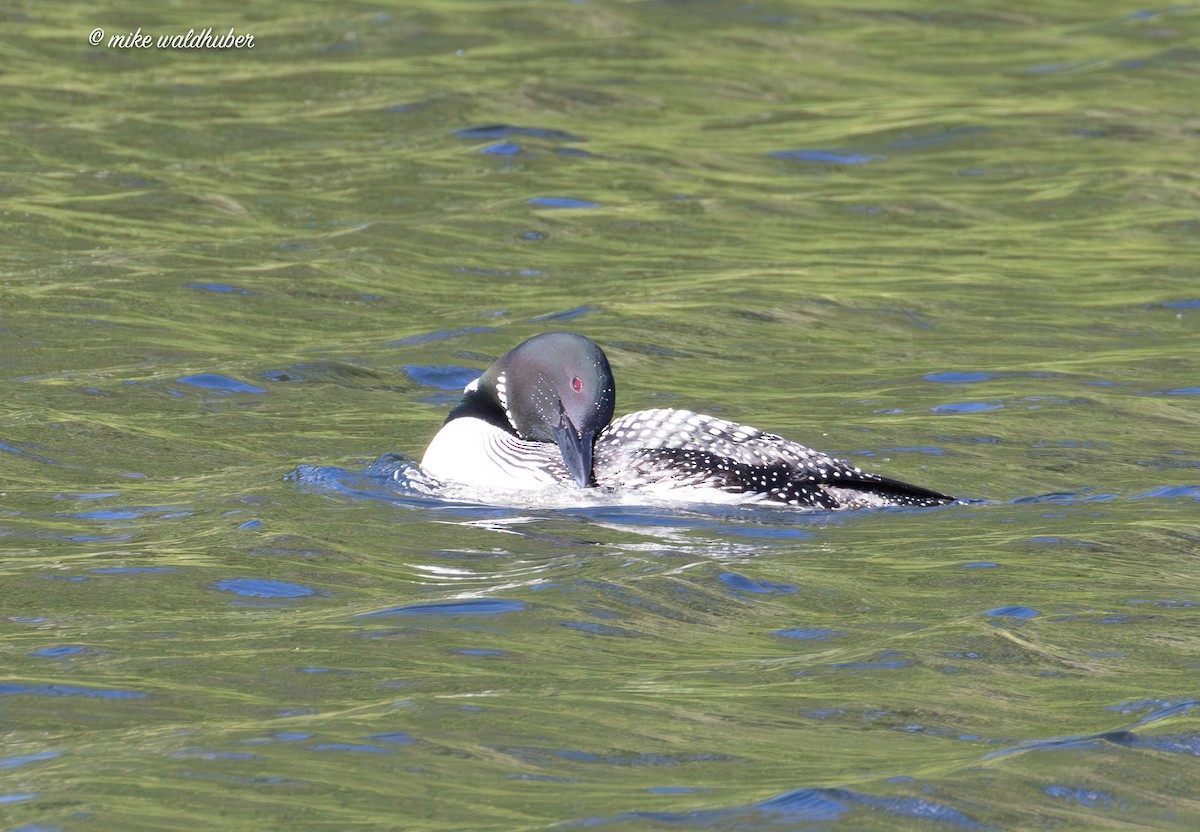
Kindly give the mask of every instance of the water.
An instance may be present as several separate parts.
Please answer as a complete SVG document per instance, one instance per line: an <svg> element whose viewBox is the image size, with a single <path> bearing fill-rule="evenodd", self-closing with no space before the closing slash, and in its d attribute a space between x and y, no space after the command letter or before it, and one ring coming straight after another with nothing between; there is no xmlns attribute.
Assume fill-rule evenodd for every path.
<svg viewBox="0 0 1200 832"><path fill-rule="evenodd" d="M0 827L6 830L725 828L810 829L1194 828L1198 821L1200 449L1196 7L1049 2L938 9L910 4L428 2L333 9L326 4L207 5L202 14L157 4L15 6L5 27L3 226L0 242L0 646ZM666 405L717 413L853 459L867 469L976 500L941 510L800 514L756 508L577 507L554 510L447 503L389 486L386 474L422 452L465 380L524 337L553 328L579 329L604 344L618 376L618 412ZM87 45L91 29L174 34L205 26L254 34L253 50L121 50Z"/></svg>

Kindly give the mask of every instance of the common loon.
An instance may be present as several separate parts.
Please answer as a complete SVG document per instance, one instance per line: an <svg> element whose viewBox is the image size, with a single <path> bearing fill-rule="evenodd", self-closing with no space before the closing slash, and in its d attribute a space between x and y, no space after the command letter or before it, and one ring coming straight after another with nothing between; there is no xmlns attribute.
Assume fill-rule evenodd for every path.
<svg viewBox="0 0 1200 832"><path fill-rule="evenodd" d="M615 382L607 357L594 341L572 332L549 332L530 338L499 358L478 378L470 383L423 455L421 470L440 481L478 488L511 491L539 490L557 484L607 488L624 493L692 502L761 503L831 510L889 506L934 506L954 502L954 498L935 491L878 476L784 438L723 419L683 410L653 409L634 412L614 420Z"/></svg>

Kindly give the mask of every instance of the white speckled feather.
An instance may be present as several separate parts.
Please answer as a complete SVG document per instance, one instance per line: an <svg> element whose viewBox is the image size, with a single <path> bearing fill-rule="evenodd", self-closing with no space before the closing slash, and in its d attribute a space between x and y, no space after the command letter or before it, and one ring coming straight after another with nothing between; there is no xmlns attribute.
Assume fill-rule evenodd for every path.
<svg viewBox="0 0 1200 832"><path fill-rule="evenodd" d="M768 502L831 507L897 504L896 498L887 499L872 493L852 490L856 485L886 482L876 476L863 473L859 468L774 434L715 417L680 410L658 409L633 412L614 421L598 438L594 456L595 474L598 485L668 494L683 499Z"/></svg>

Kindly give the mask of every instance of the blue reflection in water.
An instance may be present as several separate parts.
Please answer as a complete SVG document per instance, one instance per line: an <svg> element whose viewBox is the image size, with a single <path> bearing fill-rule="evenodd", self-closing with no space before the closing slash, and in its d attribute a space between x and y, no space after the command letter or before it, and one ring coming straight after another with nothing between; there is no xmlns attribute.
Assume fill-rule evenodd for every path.
<svg viewBox="0 0 1200 832"><path fill-rule="evenodd" d="M248 578L228 579L215 582L211 587L220 591L229 592L245 597L274 598L293 598L306 597L318 594L316 590L306 585L288 583L282 581Z"/></svg>
<svg viewBox="0 0 1200 832"><path fill-rule="evenodd" d="M551 141L566 142L575 142L586 141L582 137L560 130L544 128L526 127L504 124L491 124L459 129L453 133L456 138L493 140L502 139L517 135L530 136Z"/></svg>
<svg viewBox="0 0 1200 832"><path fill-rule="evenodd" d="M799 161L822 164L859 165L887 159L884 155L853 153L844 153L826 150L810 149L793 150L773 152L767 155L773 158L786 161Z"/></svg>
<svg viewBox="0 0 1200 832"><path fill-rule="evenodd" d="M526 606L523 602L509 600L484 598L448 602L399 606L378 611L359 614L355 617L366 618L392 616L453 616L476 615L495 615L526 610Z"/></svg>
<svg viewBox="0 0 1200 832"><path fill-rule="evenodd" d="M78 696L105 699L122 699L143 698L147 697L147 693L119 690L111 690L54 684L34 684L0 683L0 695L30 695L54 697L67 696Z"/></svg>
<svg viewBox="0 0 1200 832"><path fill-rule="evenodd" d="M404 367L406 374L416 382L421 385L449 391L460 391L469 383L480 376L480 370L471 368L454 366L421 366L412 365Z"/></svg>
<svg viewBox="0 0 1200 832"><path fill-rule="evenodd" d="M31 763L58 758L64 752L53 750L5 758L0 758L0 770L15 768Z"/></svg>
<svg viewBox="0 0 1200 832"><path fill-rule="evenodd" d="M264 389L223 375L212 373L205 373L196 375L180 377L175 381L188 385L227 394L242 393L254 393L258 394L267 393Z"/></svg>
<svg viewBox="0 0 1200 832"><path fill-rule="evenodd" d="M992 828L958 810L927 799L902 796L878 796L860 793L844 788L805 788L791 791L763 801L742 806L686 812L629 812L609 817L593 817L564 824L570 826L594 826L640 820L696 827L754 828L759 824L827 823L837 821L856 806L885 813L897 817L923 821L933 821L968 830L984 830Z"/></svg>
<svg viewBox="0 0 1200 832"><path fill-rule="evenodd" d="M595 208L601 207L599 203L589 201L581 199L566 197L535 197L527 200L527 204L543 208L564 209Z"/></svg>
<svg viewBox="0 0 1200 832"><path fill-rule="evenodd" d="M735 591L759 594L793 594L798 591L798 587L794 585L754 580L735 573L722 573L719 577L720 581Z"/></svg>

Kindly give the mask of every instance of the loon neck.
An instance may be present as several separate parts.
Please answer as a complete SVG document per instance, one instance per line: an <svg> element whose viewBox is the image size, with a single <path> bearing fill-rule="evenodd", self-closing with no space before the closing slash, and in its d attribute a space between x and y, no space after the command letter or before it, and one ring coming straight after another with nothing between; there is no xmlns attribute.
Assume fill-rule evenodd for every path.
<svg viewBox="0 0 1200 832"><path fill-rule="evenodd" d="M515 436L519 435L497 395L494 386L484 386L482 377L473 381L464 389L464 393L446 418L444 424L460 418L476 418L501 429Z"/></svg>

